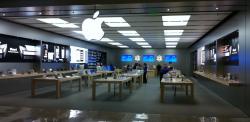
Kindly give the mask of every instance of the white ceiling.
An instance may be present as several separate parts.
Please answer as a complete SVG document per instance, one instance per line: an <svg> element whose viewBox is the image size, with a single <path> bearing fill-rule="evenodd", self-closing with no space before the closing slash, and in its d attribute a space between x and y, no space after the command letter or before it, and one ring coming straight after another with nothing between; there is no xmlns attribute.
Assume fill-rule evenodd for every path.
<svg viewBox="0 0 250 122"><path fill-rule="evenodd" d="M124 9L127 7L123 5L119 7L112 8L112 5L104 5L99 9L100 13L99 17L123 17L132 27L110 27L103 23L102 27L105 33L104 37L121 43L121 44L129 46L129 48L142 48L134 42L128 39L129 37L124 36L117 32L119 30L134 30L138 32L142 38L143 38L154 48L166 48L165 41L164 30L184 30L183 34L180 36L181 38L176 48L187 48L203 36L210 30L232 13L234 11L229 9L225 11L218 7L213 5L209 6L210 8L202 6L207 9L204 11L200 6L194 7L190 10L183 9L183 12L180 7L176 7L176 11L173 5L169 11L166 9L170 7L163 8L162 4L157 4L161 7L161 11L155 4L154 8L158 8L151 13L145 11L153 8L149 8L144 6L140 9L140 13L138 10L131 9L132 5L129 6L130 9ZM81 30L81 28L72 29L66 28L61 28L36 20L36 18L60 18L69 22L77 25L80 27L83 20L87 18L92 18L92 14L98 9L90 9L92 10L81 9L78 5L77 9L72 10L68 8L59 7L57 11L62 11L61 13L51 14L51 12L48 8L30 9L32 11L21 9L7 9L2 18L7 20L45 30L72 37L77 39L86 40L82 35L72 32ZM175 26L167 27L163 26L162 17L169 15L192 15L188 22L187 26ZM110 45L106 42L96 41L91 41L91 42L102 45L117 48L119 47ZM11 12L8 16L8 11ZM129 10L125 12L124 10ZM71 12L69 15L69 10ZM26 12L25 14L21 12ZM32 12L32 14L28 13ZM109 12L106 11L109 10Z"/></svg>

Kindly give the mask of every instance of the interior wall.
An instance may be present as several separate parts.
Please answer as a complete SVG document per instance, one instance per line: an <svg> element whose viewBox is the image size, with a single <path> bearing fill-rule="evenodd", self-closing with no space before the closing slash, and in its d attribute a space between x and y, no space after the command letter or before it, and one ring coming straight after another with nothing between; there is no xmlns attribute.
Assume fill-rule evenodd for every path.
<svg viewBox="0 0 250 122"><path fill-rule="evenodd" d="M239 43L240 47L239 56L239 67L238 65L239 78L240 82L244 85L234 87L230 86L225 86L220 84L213 81L202 78L198 78L199 82L200 82L207 87L224 99L228 101L235 106L239 107L242 110L250 115L249 109L246 108L246 95L245 97L246 92L245 89L247 84L249 84L250 80L245 79L247 74L246 71L247 68L249 70L249 66L248 68L245 67L250 65L250 62L245 60L248 54L249 56L250 46L246 47L246 44L249 43L249 38L246 38L246 35L249 36L249 31L250 27L246 28L246 14L250 15L249 14L249 10L248 12L244 11L240 11L242 12L238 12L231 17L227 20L226 20L214 30L200 40L190 48L190 53L198 49L198 48L210 43L236 30L239 30ZM235 68L231 68L233 69L227 69L230 70L235 70ZM248 34L245 32L248 31Z"/></svg>
<svg viewBox="0 0 250 122"><path fill-rule="evenodd" d="M129 54L134 56L136 55L140 55L142 59L142 55L147 54L152 54L156 56L158 55L162 55L163 56L167 54L172 54L177 55L177 63L174 64L174 66L178 69L182 70L183 73L187 75L191 74L190 73L189 65L190 63L190 54L189 54L187 49L118 49L114 52L116 52L115 59L115 64L117 64L117 66L121 67L127 64L133 64L137 61L129 62L121 62L120 57L121 59L121 55L125 54ZM153 65L162 64L160 65L166 64L163 60L162 62L155 61L154 63L148 63L146 64ZM139 63L143 63L141 60Z"/></svg>
<svg viewBox="0 0 250 122"><path fill-rule="evenodd" d="M249 116L250 114L250 93L249 95L250 91L250 74L249 76L250 72L250 1L248 0L247 3L248 7L247 8L246 26L246 56L245 54L246 58L246 82L247 80L246 85L246 89L245 93L246 101L246 111L248 114Z"/></svg>
<svg viewBox="0 0 250 122"><path fill-rule="evenodd" d="M107 47L102 46L94 44L84 41L76 39L61 35L50 32L49 32L34 28L19 24L10 22L5 20L1 20L0 18L0 33L2 34L31 39L49 42L66 45L70 45L75 46L86 48L96 50L107 52L107 61L109 64L110 60L108 59L112 58L112 49L110 49ZM21 65L19 64L21 63L1 63L0 61L0 66L2 65L6 65L5 67L1 67L1 70L8 70L9 67L14 67L18 70L29 70L33 65L33 63L22 63L21 64L23 64L22 67L17 67ZM51 66L48 68L53 68L52 65L41 65L44 66ZM46 69L49 67L41 67Z"/></svg>
<svg viewBox="0 0 250 122"><path fill-rule="evenodd" d="M80 40L53 33L41 30L23 25L15 23L0 19L0 33L2 34L31 39L49 42L66 45L69 45L81 47L90 49L102 51L107 53L107 62L109 63L112 61L113 53L112 49L103 46L97 45ZM21 79L17 79L1 80L0 85L0 95L5 95L10 93L14 93L19 91L30 90L30 86L32 78L25 78ZM10 69L17 69L17 72L23 72L27 71L36 67L40 64L38 63L31 63L11 62L12 63L4 62L0 62L0 72L3 71L7 72L6 71ZM65 63L42 63L41 66L42 69L47 69L51 68L56 69L61 69L67 67ZM41 87L46 86L45 84Z"/></svg>

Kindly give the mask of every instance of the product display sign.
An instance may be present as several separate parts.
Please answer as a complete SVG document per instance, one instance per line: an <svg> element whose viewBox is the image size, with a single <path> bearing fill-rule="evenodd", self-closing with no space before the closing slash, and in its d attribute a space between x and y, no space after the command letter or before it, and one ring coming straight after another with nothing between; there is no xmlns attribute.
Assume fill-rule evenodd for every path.
<svg viewBox="0 0 250 122"><path fill-rule="evenodd" d="M67 62L68 58L67 60L68 55L69 47L65 45L53 44L55 43L42 42L42 62L56 62L60 63Z"/></svg>
<svg viewBox="0 0 250 122"><path fill-rule="evenodd" d="M73 46L70 46L71 55L71 59L70 63L88 63L88 49L84 48L77 47Z"/></svg>
<svg viewBox="0 0 250 122"><path fill-rule="evenodd" d="M132 62L133 60L133 55L122 55L121 57L121 61L124 62Z"/></svg>
<svg viewBox="0 0 250 122"><path fill-rule="evenodd" d="M167 62L172 63L176 63L177 61L177 56L175 55L165 55L164 61Z"/></svg>
<svg viewBox="0 0 250 122"><path fill-rule="evenodd" d="M0 35L0 62L35 62L39 61L40 51L40 41L28 39L17 37L4 35Z"/></svg>
<svg viewBox="0 0 250 122"><path fill-rule="evenodd" d="M102 65L106 65L107 56L105 55L107 55L106 52L99 51L95 50L88 50L88 68L91 69L95 69L97 65L97 64Z"/></svg>
<svg viewBox="0 0 250 122"><path fill-rule="evenodd" d="M222 59L225 65L238 65L239 63L239 54L238 56L239 50L239 33L240 32L236 31L234 32L233 32L224 37L220 38L218 41L219 45L220 53L222 57Z"/></svg>
<svg viewBox="0 0 250 122"><path fill-rule="evenodd" d="M143 58L143 62L155 62L155 55L143 55L142 60Z"/></svg>

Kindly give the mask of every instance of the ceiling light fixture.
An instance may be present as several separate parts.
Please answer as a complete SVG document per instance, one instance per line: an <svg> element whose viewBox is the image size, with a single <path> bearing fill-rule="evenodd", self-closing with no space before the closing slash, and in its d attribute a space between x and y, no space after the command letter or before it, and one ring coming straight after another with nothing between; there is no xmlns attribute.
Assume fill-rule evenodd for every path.
<svg viewBox="0 0 250 122"><path fill-rule="evenodd" d="M124 36L140 36L136 31L132 30L128 30L124 31L118 31L118 33L120 33Z"/></svg>
<svg viewBox="0 0 250 122"><path fill-rule="evenodd" d="M130 48L128 46L122 45L117 47L124 48Z"/></svg>
<svg viewBox="0 0 250 122"><path fill-rule="evenodd" d="M80 27L76 25L71 23L68 23L64 24L52 24L52 25L62 28L78 28Z"/></svg>
<svg viewBox="0 0 250 122"><path fill-rule="evenodd" d="M129 38L130 40L135 41L146 41L142 38Z"/></svg>
<svg viewBox="0 0 250 122"><path fill-rule="evenodd" d="M138 45L149 45L149 43L145 42L137 42Z"/></svg>
<svg viewBox="0 0 250 122"><path fill-rule="evenodd" d="M143 48L152 48L152 46L140 46Z"/></svg>
<svg viewBox="0 0 250 122"><path fill-rule="evenodd" d="M102 19L100 20L104 21L104 23L110 27L130 27L130 25L121 17L101 17L98 19Z"/></svg>
<svg viewBox="0 0 250 122"><path fill-rule="evenodd" d="M164 44L169 45L177 45L179 43L177 42L167 42Z"/></svg>
<svg viewBox="0 0 250 122"><path fill-rule="evenodd" d="M113 42L111 43L107 43L111 45L122 46L122 44L117 42Z"/></svg>
<svg viewBox="0 0 250 122"><path fill-rule="evenodd" d="M66 21L59 18L39 18L36 20L46 23L51 24L58 27L63 28L80 28L78 26L72 23L70 23Z"/></svg>
<svg viewBox="0 0 250 122"><path fill-rule="evenodd" d="M81 34L82 36L82 31L73 31L74 33Z"/></svg>
<svg viewBox="0 0 250 122"><path fill-rule="evenodd" d="M59 18L38 18L37 20L41 21L45 23L54 24L63 24L70 23L66 21Z"/></svg>
<svg viewBox="0 0 250 122"><path fill-rule="evenodd" d="M168 46L165 47L167 48L176 48L176 46L170 45Z"/></svg>
<svg viewBox="0 0 250 122"><path fill-rule="evenodd" d="M180 38L165 38L165 41L175 41L176 42L180 40Z"/></svg>
<svg viewBox="0 0 250 122"><path fill-rule="evenodd" d="M108 38L103 38L99 41L106 42L111 42L114 41Z"/></svg>
<svg viewBox="0 0 250 122"><path fill-rule="evenodd" d="M184 31L185 30L164 30L164 35L169 36L178 35L182 35Z"/></svg>
<svg viewBox="0 0 250 122"><path fill-rule="evenodd" d="M190 18L190 15L176 15L172 16L162 16L163 26L186 26Z"/></svg>

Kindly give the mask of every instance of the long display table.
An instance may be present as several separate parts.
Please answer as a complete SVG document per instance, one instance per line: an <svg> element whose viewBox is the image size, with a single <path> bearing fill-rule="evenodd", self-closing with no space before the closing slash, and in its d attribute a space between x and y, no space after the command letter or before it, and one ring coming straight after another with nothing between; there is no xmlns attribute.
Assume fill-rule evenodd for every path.
<svg viewBox="0 0 250 122"><path fill-rule="evenodd" d="M78 80L79 91L81 91L82 87L82 81L80 76L70 76L72 77L57 78L53 77L49 77L35 78L32 80L31 90L31 94L33 98L36 94L36 92L35 91L37 82L49 83L53 82L52 83L54 82L56 86L56 97L59 98L61 97L61 84L64 82L69 82L70 80L71 84L72 87L72 81L77 80Z"/></svg>
<svg viewBox="0 0 250 122"><path fill-rule="evenodd" d="M196 75L201 76L203 77L211 80L221 84L223 85L230 86L237 86L242 84L238 81L232 80L226 80L222 78L219 78L214 75L210 74L206 74L205 72L194 71L193 73Z"/></svg>
<svg viewBox="0 0 250 122"><path fill-rule="evenodd" d="M194 90L193 83L192 81L188 79L183 79L182 81L182 78L171 78L173 79L167 78L168 79L163 78L160 83L160 101L163 102L164 102L164 94L166 87L164 86L171 85L169 86L173 86L175 87L175 91L176 90L176 86L185 86L186 90L186 95L188 95L188 86L189 86L191 90L190 93L191 91L191 95L193 98L194 94ZM176 91L174 92L176 93Z"/></svg>
<svg viewBox="0 0 250 122"><path fill-rule="evenodd" d="M40 77L46 75L52 75L56 73L59 74L75 73L80 72L77 70L69 70L67 71L59 71L44 73L33 73L27 74L29 73L20 74L10 75L0 76L0 80L17 79L20 78L38 77Z"/></svg>
<svg viewBox="0 0 250 122"><path fill-rule="evenodd" d="M93 81L92 90L92 99L95 100L96 98L96 85L97 83L108 84L108 92L112 91L111 90L111 84L119 84L119 97L121 100L122 96L122 92L123 84L126 83L130 84L129 85L129 90L131 94L132 92L132 87L131 83L128 83L129 82L133 79L130 77L122 77L115 79L111 77L109 77L106 79L104 78L96 79Z"/></svg>

